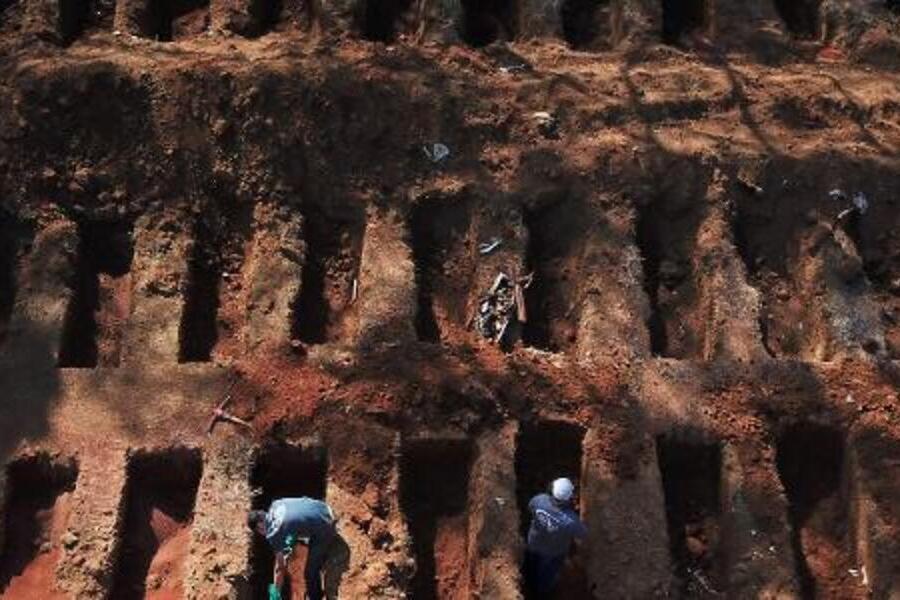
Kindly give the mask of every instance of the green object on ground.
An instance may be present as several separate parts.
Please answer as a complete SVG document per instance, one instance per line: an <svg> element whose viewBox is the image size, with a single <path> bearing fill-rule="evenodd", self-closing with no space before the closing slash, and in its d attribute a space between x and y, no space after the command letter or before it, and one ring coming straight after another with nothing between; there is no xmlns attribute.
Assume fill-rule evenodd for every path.
<svg viewBox="0 0 900 600"><path fill-rule="evenodd" d="M269 595L268 593L269 600L282 600L281 591L275 583L271 583L268 589Z"/></svg>

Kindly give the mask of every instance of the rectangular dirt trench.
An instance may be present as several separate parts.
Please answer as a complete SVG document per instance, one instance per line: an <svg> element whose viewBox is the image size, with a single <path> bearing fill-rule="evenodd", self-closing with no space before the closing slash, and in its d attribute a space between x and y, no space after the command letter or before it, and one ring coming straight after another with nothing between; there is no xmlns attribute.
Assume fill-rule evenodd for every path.
<svg viewBox="0 0 900 600"><path fill-rule="evenodd" d="M266 511L274 500L282 498L307 497L324 500L326 495L327 457L323 448L316 446L304 446L285 443L268 445L259 451L251 472L251 486L255 492L252 508ZM254 533L251 554L251 566L250 581L253 598L268 598L267 586L272 580L274 564L274 554L266 539ZM301 599L305 597L303 570L306 560L305 546L298 545L292 554L282 596L284 600Z"/></svg>
<svg viewBox="0 0 900 600"><path fill-rule="evenodd" d="M867 598L859 579L850 576L850 569L859 568L854 562L848 526L850 520L847 495L845 438L842 433L830 427L808 423L797 423L786 428L777 436L776 459L779 475L789 502L792 542L797 572L803 598Z"/></svg>
<svg viewBox="0 0 900 600"><path fill-rule="evenodd" d="M0 345L4 340L7 334L16 296L16 280L19 254L24 245L23 240L26 236L26 231L14 216L4 211L0 211Z"/></svg>
<svg viewBox="0 0 900 600"><path fill-rule="evenodd" d="M202 472L202 457L198 449L175 448L156 452L138 452L129 458L125 496L124 521L111 596L117 600L161 599L182 597L183 592L184 563L189 551L190 530L197 492Z"/></svg>
<svg viewBox="0 0 900 600"><path fill-rule="evenodd" d="M527 320L523 328L523 339L527 345L556 352L564 351L575 344L581 297L580 275L581 257L588 228L591 224L589 211L583 201L558 194L553 194L525 213L525 222L528 232L528 245L526 255L527 272L534 274L534 279L524 294L527 311Z"/></svg>
<svg viewBox="0 0 900 600"><path fill-rule="evenodd" d="M465 327L466 317L467 298L474 272L474 263L468 252L472 244L472 219L470 203L465 198L436 196L421 198L412 210L409 225L414 262L418 304L415 325L418 340L428 342L439 342L450 326Z"/></svg>
<svg viewBox="0 0 900 600"><path fill-rule="evenodd" d="M409 596L415 600L464 600L470 597L468 586L469 567L468 556L468 495L470 471L473 454L472 444L465 440L431 440L404 441L400 469L400 503L412 535L416 564L416 569Z"/></svg>
<svg viewBox="0 0 900 600"><path fill-rule="evenodd" d="M354 288L357 284L365 225L365 212L361 207L352 205L338 206L311 206L303 209L303 234L306 250L299 292L294 302L292 321L292 338L307 344L319 344L338 341L343 337L345 332L353 329L348 322L353 302Z"/></svg>
<svg viewBox="0 0 900 600"><path fill-rule="evenodd" d="M210 20L209 0L146 0L146 7L141 28L144 37L164 42L177 41L193 37L198 37L208 29Z"/></svg>
<svg viewBox="0 0 900 600"><path fill-rule="evenodd" d="M721 505L720 493L722 461L720 444L703 439L699 434L678 433L659 436L656 441L657 455L664 491L670 550L680 593L687 598L700 598L715 595L723 589L720 557Z"/></svg>
<svg viewBox="0 0 900 600"><path fill-rule="evenodd" d="M702 359L702 316L697 314L698 297L693 269L692 258L696 250L696 235L702 216L697 203L691 202L691 196L684 192L671 192L671 195L661 195L638 202L635 228L636 242L643 260L644 286L651 310L647 323L652 353L657 356L681 359Z"/></svg>
<svg viewBox="0 0 900 600"><path fill-rule="evenodd" d="M520 519L520 533L526 541L531 519L528 507L530 501L535 495L548 492L552 481L561 477L569 478L576 486L575 509L579 509L580 476L582 471L582 443L585 432L580 426L562 421L545 421L521 425L516 442L515 465L517 485L516 493ZM560 600L572 598L591 598L582 556L577 554L566 561L551 598ZM525 589L525 598L536 598Z"/></svg>
<svg viewBox="0 0 900 600"><path fill-rule="evenodd" d="M241 274L252 225L252 205L246 204L203 213L194 226L191 254L189 259L187 284L184 291L184 304L179 330L179 362L208 362L219 347L225 345L238 334L239 320L242 309L240 305L242 282Z"/></svg>
<svg viewBox="0 0 900 600"><path fill-rule="evenodd" d="M130 313L132 289L130 272L133 256L133 229L130 223L92 221L80 223L78 227L79 241L74 277L71 286L71 296L65 317L58 363L60 367L89 368L100 366L119 366L124 325Z"/></svg>
<svg viewBox="0 0 900 600"><path fill-rule="evenodd" d="M55 568L60 552L60 539L65 530L70 506L70 499L77 480L78 466L73 459L60 460L43 454L14 461L7 468L7 499L5 507L5 539L0 558L0 596L11 598L40 598L44 600L62 598L62 594L55 590Z"/></svg>

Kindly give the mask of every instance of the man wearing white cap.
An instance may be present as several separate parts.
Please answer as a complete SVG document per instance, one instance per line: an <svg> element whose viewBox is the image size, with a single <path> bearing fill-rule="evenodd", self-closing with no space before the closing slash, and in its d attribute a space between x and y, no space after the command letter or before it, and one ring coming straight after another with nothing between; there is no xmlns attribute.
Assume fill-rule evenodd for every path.
<svg viewBox="0 0 900 600"><path fill-rule="evenodd" d="M534 594L543 595L550 593L555 584L573 540L583 538L586 534L586 529L573 507L574 485L568 478L560 478L553 481L550 487L550 494L539 494L530 500L529 509L532 518L528 534L524 568L526 590Z"/></svg>

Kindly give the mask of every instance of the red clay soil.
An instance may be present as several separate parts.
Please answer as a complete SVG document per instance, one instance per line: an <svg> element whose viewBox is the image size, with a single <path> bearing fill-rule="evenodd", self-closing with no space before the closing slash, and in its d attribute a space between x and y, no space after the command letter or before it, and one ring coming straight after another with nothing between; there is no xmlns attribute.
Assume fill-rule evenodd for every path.
<svg viewBox="0 0 900 600"><path fill-rule="evenodd" d="M247 250L250 243L250 230L252 215L246 206L216 205L209 210L200 212L196 217L193 234L195 240L190 259L190 270L185 291L186 302L180 329L181 346L179 359L183 362L205 362L214 359L227 360L240 354L240 329L243 317L243 308L247 301L247 290L243 284Z"/></svg>
<svg viewBox="0 0 900 600"><path fill-rule="evenodd" d="M306 258L300 293L295 303L293 332L295 337L306 344L317 344L340 339L352 326L348 319L352 314L353 285L358 273L363 231L365 224L361 209L351 206L343 210L314 207L304 212L303 229L304 239L309 252Z"/></svg>
<svg viewBox="0 0 900 600"><path fill-rule="evenodd" d="M184 563L188 554L193 507L201 468L199 457L188 451L176 449L167 454L137 455L130 464L126 495L127 504L121 541L122 547L112 593L116 598L154 598L158 600L181 597L182 593Z"/></svg>
<svg viewBox="0 0 900 600"><path fill-rule="evenodd" d="M123 327L130 313L131 289L130 275L126 274L120 277L113 277L102 273L99 277L99 288L100 292L99 309L96 314L98 334L98 366L118 366L120 359Z"/></svg>
<svg viewBox="0 0 900 600"><path fill-rule="evenodd" d="M189 524L178 520L158 507L148 507L149 524L145 531L128 531L128 545L122 556L118 582L115 589L121 598L151 598L157 600L168 600L182 597L183 567L188 552L190 531Z"/></svg>
<svg viewBox="0 0 900 600"><path fill-rule="evenodd" d="M144 597L148 600L176 600L183 597L184 562L187 556L189 545L190 528L183 523L177 521L155 508L151 520L151 528L159 545L150 565L147 575L147 589Z"/></svg>
<svg viewBox="0 0 900 600"><path fill-rule="evenodd" d="M195 496L200 476L163 494L165 467L124 492L89 481L74 512L82 539L93 534L92 502L103 505L104 539L60 553L68 494L38 509L33 531L18 531L17 503L7 495L11 563L5 598L57 598L57 584L86 597L177 599L216 590L257 595L270 577L262 543L241 545L244 510L280 495L308 493L344 503L354 558L350 597L491 597L491 575L515 587L528 499L561 474L624 500L605 516L618 519L630 503L655 512L647 538L615 540L624 561L597 566L596 548L609 548L608 531L590 540L567 562L557 598L632 597L636 585L652 578L659 597L691 596L703 580L726 596L864 597L855 573L865 560L878 567L871 594L888 598L900 580L897 468L900 337L900 147L897 16L879 8L858 22L835 6L821 23L784 23L770 3L716 2L714 16L693 10L688 28L663 45L659 2L607 3L596 12L605 18L575 27L585 3L566 3L566 21L536 32L504 2L461 2L460 27L418 33L398 3L365 2L365 12L313 2L309 10L333 10L314 36L297 6L242 26L239 3L157 0L163 18L146 32L117 22L107 5L60 33L54 2L0 2L0 464L34 444L121 466L127 449L189 446L217 469L203 484L241 497ZM655 441L686 430L730 458L746 510L777 543L778 564L763 567L730 555L722 507L734 498L717 496L719 465L708 478L656 455ZM522 339L501 350L471 330L473 308L499 270L535 274ZM799 420L825 424L844 441L848 464L822 494L794 476L817 463L807 456L779 473L777 436ZM153 270L131 273L132 229L148 214L183 225L185 275L162 286ZM435 468L408 468L420 439L467 445L516 424L520 430L499 468L473 483L455 467L492 461L438 450ZM297 488L293 472L246 482L254 448L313 438L327 456ZM472 486L489 486L487 498L508 494L500 549L471 531L488 509L469 505ZM168 345L152 362L121 351L138 306L163 306L140 324ZM866 194L870 208L853 227L834 223L846 206L829 193ZM206 436L211 409L230 393L232 411L252 428L223 423ZM20 251L9 261L8 221L24 224ZM358 335L368 311L384 321L381 338ZM294 599L302 596L302 550L291 565ZM658 546L662 574L634 566ZM747 572L779 589L760 591L734 575ZM440 141L451 155L435 163L422 149ZM586 464L581 441L592 436L598 450ZM196 518L207 518L204 537L191 537ZM493 253L478 250L495 237L502 243ZM860 511L865 531L846 525ZM583 473L602 473L601 483L583 481ZM160 247L160 266L175 251ZM358 34L395 42L367 43Z"/></svg>
<svg viewBox="0 0 900 600"><path fill-rule="evenodd" d="M467 515L463 514L439 519L437 523L434 544L436 598L451 600L463 600L470 597L467 580L469 563L468 558Z"/></svg>
<svg viewBox="0 0 900 600"><path fill-rule="evenodd" d="M412 585L412 596L419 598L463 599L469 597L468 582L468 519L466 499L469 488L469 473L472 450L464 443L447 440L428 440L404 445L400 477L400 503L406 514L418 566Z"/></svg>
<svg viewBox="0 0 900 600"><path fill-rule="evenodd" d="M0 582L9 581L5 587L1 586L0 597L12 600L23 600L31 598L45 598L49 600L62 600L68 597L55 586L55 571L61 551L61 539L69 516L71 493L67 492L56 497L52 506L38 509L32 513L33 507L23 506L7 515L9 544L22 549L22 556L4 556L3 562L5 567L16 565L10 573L0 573Z"/></svg>

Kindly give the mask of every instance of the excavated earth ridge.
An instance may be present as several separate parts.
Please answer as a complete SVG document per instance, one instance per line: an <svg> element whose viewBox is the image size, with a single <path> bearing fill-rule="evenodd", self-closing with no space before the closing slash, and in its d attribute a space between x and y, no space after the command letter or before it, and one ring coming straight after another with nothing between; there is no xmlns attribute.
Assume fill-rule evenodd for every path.
<svg viewBox="0 0 900 600"><path fill-rule="evenodd" d="M574 478L589 536L567 562L556 598L900 598L900 29L895 2L564 0L281 2L265 0L0 0L0 463L0 598L264 598L272 557L243 524L246 511L282 496L308 494L328 499L352 552L341 595L348 598L520 598L525 502L560 474ZM513 326L502 348L478 337L471 324L481 297L499 274L534 277L524 296L527 320ZM247 426L209 420L222 400ZM290 595L302 597L302 561L294 561Z"/></svg>

